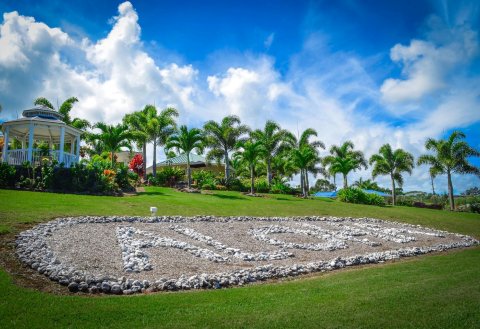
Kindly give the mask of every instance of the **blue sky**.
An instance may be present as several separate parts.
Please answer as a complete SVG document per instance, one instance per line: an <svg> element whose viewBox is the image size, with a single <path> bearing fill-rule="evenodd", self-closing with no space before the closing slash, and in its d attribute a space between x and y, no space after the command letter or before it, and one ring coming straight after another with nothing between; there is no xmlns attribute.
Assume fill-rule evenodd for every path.
<svg viewBox="0 0 480 329"><path fill-rule="evenodd" d="M442 138L455 129L463 130L472 146L480 148L480 58L479 51L480 3L476 1L162 1L45 1L7 0L0 3L0 13L4 14L0 24L0 102L5 110L0 115L4 119L14 118L38 96L62 100L75 94L81 100L74 108L75 115L94 121L118 122L123 115L153 102L160 107L175 106L180 110L182 123L197 126L210 119L220 119L227 114L236 114L253 127L261 127L267 119L273 119L294 132L312 127L318 130L320 139L329 146L351 139L368 157L385 142L407 149L416 156L424 152L423 145L426 137ZM405 188L429 190L429 181L425 168L417 168L412 176L405 179ZM476 176L455 177L457 190L480 184ZM350 181L370 175L367 171L353 174ZM438 190L445 190L443 178L438 178ZM379 182L387 186L388 181L380 177Z"/></svg>

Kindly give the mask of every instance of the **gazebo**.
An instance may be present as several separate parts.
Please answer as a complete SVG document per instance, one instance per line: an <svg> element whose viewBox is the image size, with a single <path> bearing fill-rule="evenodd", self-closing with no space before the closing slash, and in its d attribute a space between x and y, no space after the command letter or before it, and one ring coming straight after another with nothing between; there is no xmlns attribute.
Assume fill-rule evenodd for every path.
<svg viewBox="0 0 480 329"><path fill-rule="evenodd" d="M43 106L37 106L22 112L23 117L15 120L7 121L2 124L2 132L4 136L4 142L2 156L2 161L12 165L20 165L28 160L31 164L39 164L43 159L50 160L55 160L67 167L71 166L75 163L79 162L80 138L82 131L73 127L69 126L61 120L64 117L58 112ZM39 142L48 143L48 149L35 147ZM16 139L17 143L12 142Z"/></svg>

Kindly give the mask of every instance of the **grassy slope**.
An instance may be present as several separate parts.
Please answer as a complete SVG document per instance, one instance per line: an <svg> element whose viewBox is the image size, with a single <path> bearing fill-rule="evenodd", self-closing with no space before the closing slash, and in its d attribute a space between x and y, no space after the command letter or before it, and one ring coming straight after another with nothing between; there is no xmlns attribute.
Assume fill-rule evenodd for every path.
<svg viewBox="0 0 480 329"><path fill-rule="evenodd" d="M438 327L474 327L480 323L480 247L442 255L426 256L391 264L340 271L326 275L274 284L252 286L224 290L122 297L114 296L91 297L79 296L57 296L16 287L5 272L0 271L0 327L113 327L303 327ZM148 215L148 206L157 206L161 214L193 215L198 214L277 216L300 215L329 215L364 216L400 220L472 235L480 238L480 216L412 208L382 208L316 200L302 200L290 197L248 198L234 192L223 192L212 195L186 195L168 189L150 188L144 195L122 198L81 196L9 191L0 190L0 227L16 232L19 223L40 221L57 216L91 214L103 215L120 214Z"/></svg>

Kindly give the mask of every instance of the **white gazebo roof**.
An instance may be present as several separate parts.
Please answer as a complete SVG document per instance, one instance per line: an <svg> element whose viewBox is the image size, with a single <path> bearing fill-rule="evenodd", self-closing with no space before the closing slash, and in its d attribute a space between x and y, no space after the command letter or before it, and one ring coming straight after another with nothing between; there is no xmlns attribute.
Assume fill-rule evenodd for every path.
<svg viewBox="0 0 480 329"><path fill-rule="evenodd" d="M30 124L33 123L35 127L34 134L34 140L44 140L59 143L61 136L61 132L60 128L64 126L65 134L65 138L68 140L76 138L82 134L82 131L73 127L66 125L63 121L59 120L64 116L58 112L43 106L39 106L26 110L23 113L23 117L15 120L7 121L3 123L2 130L5 131L9 126L9 136L22 140L28 137Z"/></svg>

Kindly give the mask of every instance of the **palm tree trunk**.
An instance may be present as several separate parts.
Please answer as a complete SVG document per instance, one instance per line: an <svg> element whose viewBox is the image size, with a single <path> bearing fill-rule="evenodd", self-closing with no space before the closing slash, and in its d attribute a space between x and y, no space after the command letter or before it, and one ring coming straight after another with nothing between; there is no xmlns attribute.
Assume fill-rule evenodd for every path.
<svg viewBox="0 0 480 329"><path fill-rule="evenodd" d="M344 189L347 189L348 188L347 175L345 174L343 174L343 181Z"/></svg>
<svg viewBox="0 0 480 329"><path fill-rule="evenodd" d="M308 174L308 170L305 169L305 188L306 192L305 196L308 196L309 192L309 183Z"/></svg>
<svg viewBox="0 0 480 329"><path fill-rule="evenodd" d="M268 185L271 186L272 180L271 164L271 160L269 157L267 160L267 177Z"/></svg>
<svg viewBox="0 0 480 329"><path fill-rule="evenodd" d="M187 152L187 183L189 190L191 187L191 176L190 167L189 152Z"/></svg>
<svg viewBox="0 0 480 329"><path fill-rule="evenodd" d="M303 169L301 169L300 172L300 180L301 186L302 196L304 196L304 184Z"/></svg>
<svg viewBox="0 0 480 329"><path fill-rule="evenodd" d="M143 145L143 162L142 166L143 170L143 178L145 182L147 180L146 165L147 158L146 145L146 141Z"/></svg>
<svg viewBox="0 0 480 329"><path fill-rule="evenodd" d="M226 151L224 152L225 170L225 176L227 183L230 175L230 169L229 158L228 151Z"/></svg>
<svg viewBox="0 0 480 329"><path fill-rule="evenodd" d="M448 169L447 172L448 186L448 190L450 206L450 210L452 210L452 212L455 208L453 192L453 187L452 182L450 169Z"/></svg>
<svg viewBox="0 0 480 329"><path fill-rule="evenodd" d="M251 175L251 192L250 192L253 196L254 192L254 167L252 166L250 167Z"/></svg>
<svg viewBox="0 0 480 329"><path fill-rule="evenodd" d="M436 195L434 185L434 179L432 175L430 177L431 179L432 193L434 197Z"/></svg>
<svg viewBox="0 0 480 329"><path fill-rule="evenodd" d="M153 141L153 164L152 169L153 173L153 177L156 177L156 138L154 138Z"/></svg>
<svg viewBox="0 0 480 329"><path fill-rule="evenodd" d="M395 206L396 196L395 185L395 181L393 177L393 175L391 175L392 187L392 205Z"/></svg>

